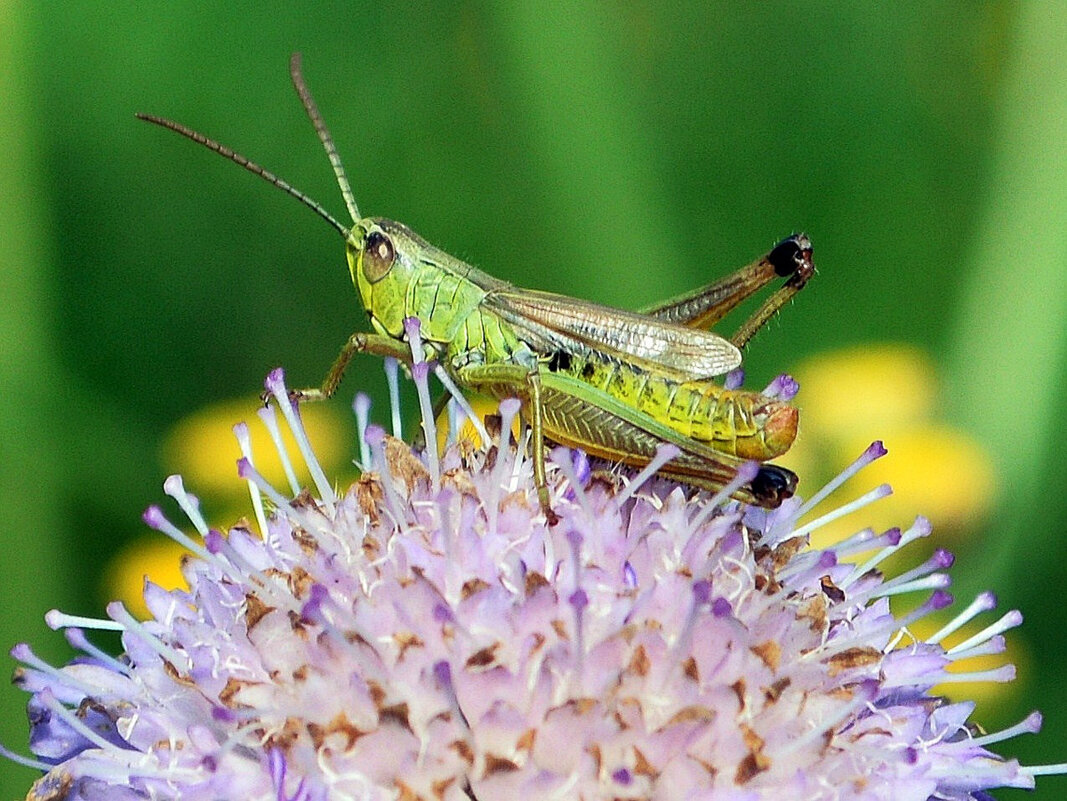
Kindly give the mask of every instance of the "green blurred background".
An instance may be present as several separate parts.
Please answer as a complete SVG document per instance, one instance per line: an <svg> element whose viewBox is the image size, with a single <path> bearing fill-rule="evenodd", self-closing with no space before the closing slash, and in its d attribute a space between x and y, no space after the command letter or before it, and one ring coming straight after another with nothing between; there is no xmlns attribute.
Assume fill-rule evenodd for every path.
<svg viewBox="0 0 1067 801"><path fill-rule="evenodd" d="M632 308L684 291L752 258L795 229L813 236L819 276L751 347L746 360L753 386L820 350L867 342L904 341L932 352L945 385L943 414L988 445L1000 475L998 504L985 529L962 546L954 574L960 596L995 587L1003 608L1022 607L1028 663L1018 691L985 722L995 729L1040 706L1046 713L1045 732L1005 746L1026 764L1067 760L1067 648L1062 631L1067 471L1057 442L1067 407L1062 320L1067 309L1067 5L1001 3L577 4L573 6L450 2L418 7L352 3L159 4L78 2L22 4L0 2L0 180L4 206L0 221L0 508L2 516L0 643L27 640L52 660L65 658L61 640L40 621L47 608L101 614L101 567L123 542L143 531L138 514L162 496L159 445L175 422L208 402L256 392L269 368L285 365L292 384L317 384L350 331L365 324L334 232L290 199L209 153L133 119L135 110L175 117L256 159L344 215L327 163L287 81L288 54L303 51L306 76L335 135L363 212L402 219L434 243L506 280ZM24 695L12 689L0 694L3 743L25 751ZM342 389L382 389L380 366L360 359ZM23 795L34 774L0 764L0 798ZM1062 798L1067 780L1040 781L1036 798Z"/></svg>

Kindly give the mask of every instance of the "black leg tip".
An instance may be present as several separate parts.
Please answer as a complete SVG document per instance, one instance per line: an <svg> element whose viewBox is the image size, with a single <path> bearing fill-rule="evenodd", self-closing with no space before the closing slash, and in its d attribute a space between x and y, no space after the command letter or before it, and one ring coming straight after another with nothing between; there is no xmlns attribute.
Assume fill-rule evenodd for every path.
<svg viewBox="0 0 1067 801"><path fill-rule="evenodd" d="M796 234L783 240L768 254L767 259L775 269L776 274L782 277L788 277L798 273L810 272L813 268L812 263L812 243L806 234Z"/></svg>
<svg viewBox="0 0 1067 801"><path fill-rule="evenodd" d="M776 508L785 500L793 496L798 482L798 477L791 471L776 465L764 464L760 468L755 479L750 484L750 488L758 504L770 508Z"/></svg>

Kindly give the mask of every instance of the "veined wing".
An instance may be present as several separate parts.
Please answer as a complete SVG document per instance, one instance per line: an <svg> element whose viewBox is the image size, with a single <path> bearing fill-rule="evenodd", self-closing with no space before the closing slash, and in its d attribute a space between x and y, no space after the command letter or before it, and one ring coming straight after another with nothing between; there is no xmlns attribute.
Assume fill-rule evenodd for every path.
<svg viewBox="0 0 1067 801"><path fill-rule="evenodd" d="M551 293L509 289L492 290L482 302L513 325L536 347L543 350L566 349L576 353L592 351L667 374L677 380L700 380L723 374L739 366L742 360L740 351L729 341L709 331L682 326L640 314Z"/></svg>

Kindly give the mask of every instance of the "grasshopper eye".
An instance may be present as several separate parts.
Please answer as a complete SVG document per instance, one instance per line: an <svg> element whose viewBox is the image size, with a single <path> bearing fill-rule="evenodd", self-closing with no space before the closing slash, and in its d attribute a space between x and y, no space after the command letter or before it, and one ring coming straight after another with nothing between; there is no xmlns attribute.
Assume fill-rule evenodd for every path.
<svg viewBox="0 0 1067 801"><path fill-rule="evenodd" d="M391 240L379 231L372 231L366 238L365 245L361 259L362 270L368 282L373 284L385 277L395 260L395 251Z"/></svg>

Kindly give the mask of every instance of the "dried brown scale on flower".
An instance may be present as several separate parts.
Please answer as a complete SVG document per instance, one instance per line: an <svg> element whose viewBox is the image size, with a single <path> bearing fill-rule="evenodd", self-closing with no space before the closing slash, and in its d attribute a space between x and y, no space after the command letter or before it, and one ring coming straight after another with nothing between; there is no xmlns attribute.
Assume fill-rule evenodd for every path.
<svg viewBox="0 0 1067 801"><path fill-rule="evenodd" d="M251 631L262 618L267 614L275 610L275 608L268 605L263 601L254 592L250 592L245 594L245 620L248 630Z"/></svg>
<svg viewBox="0 0 1067 801"><path fill-rule="evenodd" d="M846 671L859 667L867 667L876 665L881 662L883 655L881 651L868 647L856 647L835 654L826 661L829 675L835 677Z"/></svg>
<svg viewBox="0 0 1067 801"><path fill-rule="evenodd" d="M372 526L377 526L381 521L378 511L381 507L384 499L384 491L379 477L372 473L364 473L355 485L356 493L360 510L369 518Z"/></svg>
<svg viewBox="0 0 1067 801"><path fill-rule="evenodd" d="M784 691L788 688L791 681L787 676L777 680L771 685L763 690L765 698L768 704L772 704L778 701L781 697Z"/></svg>
<svg viewBox="0 0 1067 801"><path fill-rule="evenodd" d="M845 594L837 587L833 583L829 576L825 576L820 579L820 585L823 593L829 600L835 603L843 603L846 599Z"/></svg>
<svg viewBox="0 0 1067 801"><path fill-rule="evenodd" d="M781 655L781 647L773 641L767 641L750 647L751 652L758 656L765 666L772 670L777 670Z"/></svg>
<svg viewBox="0 0 1067 801"><path fill-rule="evenodd" d="M396 438L386 436L384 440L385 457L391 476L404 484L408 494L412 493L419 482L428 482L430 478L430 473L412 450L411 446Z"/></svg>

